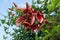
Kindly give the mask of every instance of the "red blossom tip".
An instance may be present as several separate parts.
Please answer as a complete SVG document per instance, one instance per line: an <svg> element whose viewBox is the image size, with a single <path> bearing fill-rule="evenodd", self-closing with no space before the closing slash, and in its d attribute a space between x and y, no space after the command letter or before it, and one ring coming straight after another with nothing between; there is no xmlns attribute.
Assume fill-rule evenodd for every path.
<svg viewBox="0 0 60 40"><path fill-rule="evenodd" d="M14 10L11 8L7 8L12 11Z"/></svg>
<svg viewBox="0 0 60 40"><path fill-rule="evenodd" d="M30 8L29 7L28 2L26 2L26 9Z"/></svg>
<svg viewBox="0 0 60 40"><path fill-rule="evenodd" d="M17 7L17 6L13 1L14 6Z"/></svg>
<svg viewBox="0 0 60 40"><path fill-rule="evenodd" d="M18 7L15 9L23 11L25 9Z"/></svg>
<svg viewBox="0 0 60 40"><path fill-rule="evenodd" d="M11 15L14 16L14 14Z"/></svg>

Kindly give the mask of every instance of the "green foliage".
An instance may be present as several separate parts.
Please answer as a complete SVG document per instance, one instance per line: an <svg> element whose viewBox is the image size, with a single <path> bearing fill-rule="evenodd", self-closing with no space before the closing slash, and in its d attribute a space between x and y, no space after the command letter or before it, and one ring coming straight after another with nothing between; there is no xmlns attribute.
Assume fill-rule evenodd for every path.
<svg viewBox="0 0 60 40"><path fill-rule="evenodd" d="M10 19L10 15L13 13L10 11L8 11L8 15Z"/></svg>
<svg viewBox="0 0 60 40"><path fill-rule="evenodd" d="M54 10L54 9L59 6L60 1L60 0L55 1L57 0L50 0L50 3L48 4L47 5L48 10L50 11ZM57 6L57 5L58 5L58 6Z"/></svg>
<svg viewBox="0 0 60 40"><path fill-rule="evenodd" d="M5 33L8 28L4 26L4 27Z"/></svg>
<svg viewBox="0 0 60 40"><path fill-rule="evenodd" d="M3 24L7 21L4 19L1 20L2 24Z"/></svg>
<svg viewBox="0 0 60 40"><path fill-rule="evenodd" d="M45 36L44 36L42 40L60 40L60 35L59 37L60 33L60 26L58 26L60 25L56 26L53 28L52 28L51 32L50 32Z"/></svg>

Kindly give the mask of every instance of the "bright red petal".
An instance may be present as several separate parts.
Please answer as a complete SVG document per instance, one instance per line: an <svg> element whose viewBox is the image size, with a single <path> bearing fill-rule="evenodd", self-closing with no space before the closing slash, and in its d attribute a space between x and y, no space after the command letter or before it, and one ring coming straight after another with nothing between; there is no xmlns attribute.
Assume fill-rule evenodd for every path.
<svg viewBox="0 0 60 40"><path fill-rule="evenodd" d="M36 18L40 23L42 23L44 19L43 15L38 14L37 13Z"/></svg>
<svg viewBox="0 0 60 40"><path fill-rule="evenodd" d="M31 11L32 15L37 15L37 11L33 10Z"/></svg>

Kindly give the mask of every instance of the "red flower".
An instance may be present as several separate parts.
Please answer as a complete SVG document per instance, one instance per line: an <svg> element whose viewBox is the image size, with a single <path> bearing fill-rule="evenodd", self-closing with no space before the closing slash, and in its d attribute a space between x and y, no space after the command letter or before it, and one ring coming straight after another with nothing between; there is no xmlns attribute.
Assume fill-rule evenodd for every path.
<svg viewBox="0 0 60 40"><path fill-rule="evenodd" d="M32 33L35 29L37 32L40 28L41 29L42 26L41 26L43 22L46 23L48 22L44 19L44 13L43 12L39 12L35 10L27 4L29 3L27 1L26 3L26 8L22 8L18 7L14 2L14 6L15 6L17 10L21 10L23 13L23 15L19 16L16 20L16 25L19 26L21 25L19 24L23 24L27 30L29 28L30 28ZM35 21L36 19L39 23L37 25Z"/></svg>

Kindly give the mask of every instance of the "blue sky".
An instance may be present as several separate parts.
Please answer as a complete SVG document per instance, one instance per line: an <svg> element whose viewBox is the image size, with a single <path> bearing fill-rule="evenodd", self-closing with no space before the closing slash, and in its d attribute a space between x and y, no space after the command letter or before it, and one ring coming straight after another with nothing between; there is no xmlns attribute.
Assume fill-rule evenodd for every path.
<svg viewBox="0 0 60 40"><path fill-rule="evenodd" d="M0 13L5 14L6 15L9 7L12 7L13 3L14 2L20 6L23 7L25 7L25 3L28 2L30 3L28 4L31 4L31 0L0 0Z"/></svg>
<svg viewBox="0 0 60 40"><path fill-rule="evenodd" d="M29 2L29 5L31 5L31 3L32 1L31 0L0 0L0 14L7 16L7 11L8 11L8 8L12 7L14 1L18 6L20 6L20 7L25 7L25 4L26 2ZM0 26L0 40L5 40L3 39L3 35L5 35L5 32L4 32L4 27L3 27L4 25L3 26ZM3 19L4 17L0 15L0 19ZM8 38L7 40L12 40ZM5 26L6 26L6 25ZM7 35L8 36L8 35Z"/></svg>

